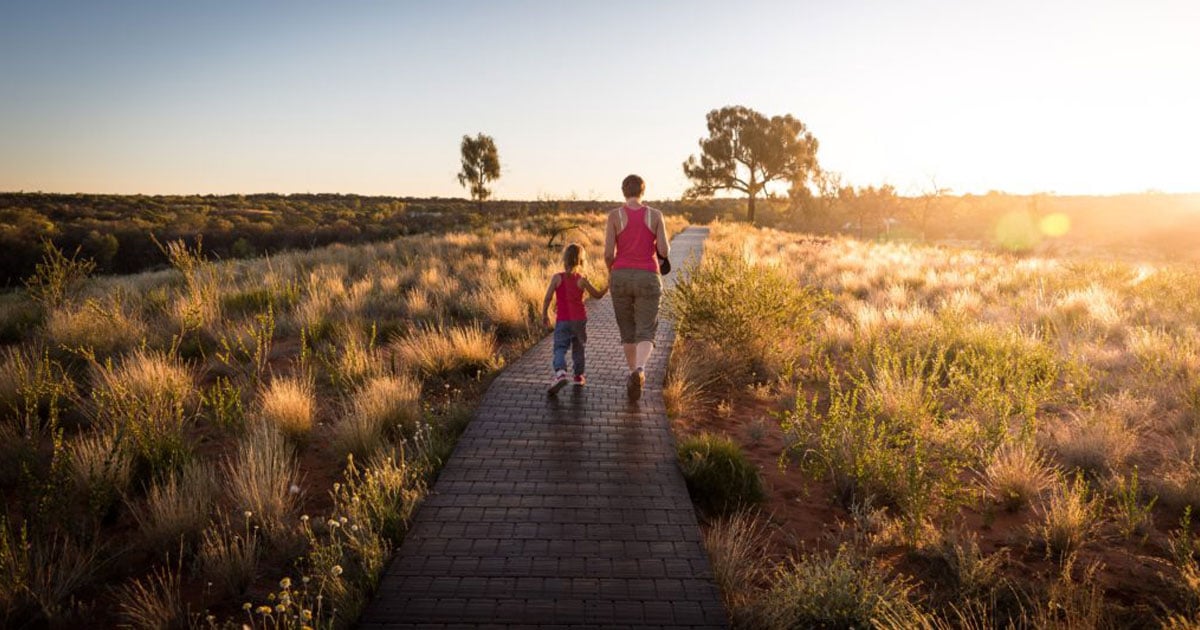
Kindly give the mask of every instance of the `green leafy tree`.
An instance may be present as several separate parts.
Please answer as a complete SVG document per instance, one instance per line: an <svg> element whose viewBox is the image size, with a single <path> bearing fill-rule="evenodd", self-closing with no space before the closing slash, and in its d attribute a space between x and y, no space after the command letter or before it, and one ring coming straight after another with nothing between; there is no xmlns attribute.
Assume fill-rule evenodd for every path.
<svg viewBox="0 0 1200 630"><path fill-rule="evenodd" d="M818 143L802 122L790 115L768 117L754 110L740 106L729 106L707 113L708 137L699 141L701 152L699 156L691 155L683 165L684 174L693 182L685 196L692 197L708 197L720 190L735 190L748 195L747 218L752 224L755 219L755 201L769 183L776 181L790 181L793 187L804 185L810 175L818 170L816 155Z"/></svg>
<svg viewBox="0 0 1200 630"><path fill-rule="evenodd" d="M458 175L459 184L469 189L472 199L477 201L481 213L483 209L483 202L492 194L487 184L499 178L501 173L497 147L492 137L479 132L474 139L464 134L461 145L462 170Z"/></svg>

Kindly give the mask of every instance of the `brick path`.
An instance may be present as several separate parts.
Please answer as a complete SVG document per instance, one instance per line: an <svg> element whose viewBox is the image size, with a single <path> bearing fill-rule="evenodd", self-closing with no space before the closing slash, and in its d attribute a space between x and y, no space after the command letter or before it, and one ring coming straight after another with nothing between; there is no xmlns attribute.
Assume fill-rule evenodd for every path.
<svg viewBox="0 0 1200 630"><path fill-rule="evenodd" d="M360 622L360 628L539 627L725 628L728 620L702 546L695 514L677 464L660 388L674 335L670 322L662 321L648 372L647 389L638 404L626 401L624 360L608 297L589 304L588 385L582 389L569 385L551 399L544 393L550 372L551 340L549 336L497 376L416 518ZM665 278L672 283L687 257L701 255L708 228L689 228L674 238L672 260L676 270Z"/></svg>

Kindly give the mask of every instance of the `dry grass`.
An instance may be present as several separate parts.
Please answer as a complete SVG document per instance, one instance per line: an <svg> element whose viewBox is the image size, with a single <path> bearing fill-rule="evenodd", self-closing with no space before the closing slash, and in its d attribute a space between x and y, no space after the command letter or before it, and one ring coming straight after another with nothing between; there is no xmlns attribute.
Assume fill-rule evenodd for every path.
<svg viewBox="0 0 1200 630"><path fill-rule="evenodd" d="M162 551L176 550L181 547L189 549L196 544L208 521L217 484L215 477L208 467L198 464L192 464L184 467L181 471L151 485L141 506L132 510L146 543L150 548Z"/></svg>
<svg viewBox="0 0 1200 630"><path fill-rule="evenodd" d="M1013 444L1001 448L987 465L983 473L984 482L989 496L1006 510L1015 511L1033 502L1051 487L1055 480L1055 471L1034 447L1021 444Z"/></svg>
<svg viewBox="0 0 1200 630"><path fill-rule="evenodd" d="M1094 478L1121 468L1137 447L1138 437L1121 414L1110 410L1086 410L1073 414L1070 420L1052 428L1052 444L1060 459L1068 469L1080 469Z"/></svg>
<svg viewBox="0 0 1200 630"><path fill-rule="evenodd" d="M662 394L668 413L671 417L676 417L688 411L694 411L711 404L713 395L709 392L718 379L715 370L719 369L719 364L710 360L711 354L705 350L713 350L708 344L681 341L674 346L670 360Z"/></svg>
<svg viewBox="0 0 1200 630"><path fill-rule="evenodd" d="M1072 480L1059 479L1045 500L1036 510L1038 520L1030 526L1036 539L1043 543L1048 553L1062 559L1076 550L1090 538L1097 528L1102 503L1093 494L1082 476L1078 475Z"/></svg>
<svg viewBox="0 0 1200 630"><path fill-rule="evenodd" d="M128 450L119 448L118 439L114 433L95 432L82 435L69 442L66 447L70 463L69 468L77 493L91 501L112 501L126 496L132 484L134 473L133 461Z"/></svg>
<svg viewBox="0 0 1200 630"><path fill-rule="evenodd" d="M379 376L369 380L354 393L349 406L334 427L334 445L341 453L352 453L363 459L382 445L385 436L410 435L415 431L421 418L420 395L420 384L406 376Z"/></svg>
<svg viewBox="0 0 1200 630"><path fill-rule="evenodd" d="M157 568L149 575L141 579L135 579L116 590L117 605L123 627L145 630L167 630L186 627L190 625L189 609L182 591L182 581L178 571L167 568Z"/></svg>
<svg viewBox="0 0 1200 630"><path fill-rule="evenodd" d="M459 375L472 375L499 367L501 360L496 351L496 342L493 335L478 325L457 326L433 325L418 328L392 344L392 348L400 364L422 376L443 378Z"/></svg>
<svg viewBox="0 0 1200 630"><path fill-rule="evenodd" d="M313 385L309 379L302 377L276 377L260 392L258 404L258 416L269 426L292 439L304 439L312 430L314 422L316 402Z"/></svg>
<svg viewBox="0 0 1200 630"><path fill-rule="evenodd" d="M703 542L708 555L716 581L721 590L724 601L733 618L739 618L743 608L751 604L758 595L767 567L763 566L762 552L768 537L765 520L757 513L742 512L711 524L704 534Z"/></svg>
<svg viewBox="0 0 1200 630"><path fill-rule="evenodd" d="M110 363L92 365L93 385L91 396L94 421L101 430L119 436L133 450L140 467L150 472L163 472L181 463L188 448L184 438L184 431L195 415L195 392L193 379L188 369L177 359L163 352L139 349L127 355L115 366Z"/></svg>
<svg viewBox="0 0 1200 630"><path fill-rule="evenodd" d="M109 357L132 348L147 335L148 329L140 317L126 312L124 304L119 301L107 304L90 300L80 306L65 305L52 311L47 318L46 335L55 346L69 350L89 350L101 357Z"/></svg>
<svg viewBox="0 0 1200 630"><path fill-rule="evenodd" d="M508 332L518 332L528 329L533 322L533 311L528 302L514 288L503 286L489 286L470 296L469 301L474 309L485 319L495 323Z"/></svg>
<svg viewBox="0 0 1200 630"><path fill-rule="evenodd" d="M223 462L222 468L226 497L236 513L249 512L254 522L270 535L275 536L283 533L294 516L297 497L291 488L298 485L299 475L293 449L279 432L267 425L247 433L240 441L234 454Z"/></svg>
<svg viewBox="0 0 1200 630"><path fill-rule="evenodd" d="M241 527L231 525L228 519L221 519L204 530L197 558L199 572L223 593L229 596L241 596L253 582L257 574L259 557L262 552L257 531L251 524L251 517L246 516Z"/></svg>

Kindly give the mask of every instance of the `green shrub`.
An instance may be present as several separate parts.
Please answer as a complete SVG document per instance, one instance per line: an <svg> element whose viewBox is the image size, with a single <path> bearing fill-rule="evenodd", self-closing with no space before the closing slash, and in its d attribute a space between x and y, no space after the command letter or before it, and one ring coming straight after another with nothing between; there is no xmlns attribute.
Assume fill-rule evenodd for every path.
<svg viewBox="0 0 1200 630"><path fill-rule="evenodd" d="M182 465L191 453L184 434L194 416L193 405L195 394L193 378L187 367L174 357L158 351L138 350L126 356L115 366L111 361L93 365L93 389L91 394L95 421L99 427L116 435L118 447L132 449L139 477L162 475Z"/></svg>
<svg viewBox="0 0 1200 630"><path fill-rule="evenodd" d="M909 585L905 579L893 579L868 560L844 546L832 554L824 553L806 556L779 569L771 589L750 612L748 627L790 629L794 628L861 629L874 627L875 618L885 615L892 619L918 620L923 616L909 598Z"/></svg>
<svg viewBox="0 0 1200 630"><path fill-rule="evenodd" d="M17 293L0 296L0 344L9 344L22 341L29 337L35 329L41 325L44 319L44 311L37 303L25 296Z"/></svg>
<svg viewBox="0 0 1200 630"><path fill-rule="evenodd" d="M678 446L677 455L692 499L707 512L714 514L723 514L761 502L765 497L759 472L737 445L730 439L705 433L684 439Z"/></svg>
<svg viewBox="0 0 1200 630"><path fill-rule="evenodd" d="M718 340L730 355L740 360L740 368L726 374L725 379L735 387L754 380L787 373L803 355L805 345L815 334L819 316L830 299L827 294L801 285L779 268L746 263L741 257L725 255L710 256L667 294L666 304L675 319L679 335L688 338Z"/></svg>
<svg viewBox="0 0 1200 630"><path fill-rule="evenodd" d="M846 390L836 378L830 382L828 410L823 414L819 412L817 398L808 401L798 398L795 411L784 413L782 427L792 441L789 451L809 474L818 477L828 476L834 483L840 501L846 506L869 503L894 508L913 522L920 521L938 506L937 501L959 491L956 474L964 465L955 452L941 452L933 448L920 425L886 414L879 398L870 394L868 385L861 380Z"/></svg>

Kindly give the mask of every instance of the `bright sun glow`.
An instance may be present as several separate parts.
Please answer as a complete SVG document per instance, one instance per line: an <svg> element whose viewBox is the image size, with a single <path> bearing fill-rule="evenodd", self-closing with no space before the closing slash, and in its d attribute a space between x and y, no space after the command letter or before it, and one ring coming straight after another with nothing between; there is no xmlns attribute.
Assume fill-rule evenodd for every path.
<svg viewBox="0 0 1200 630"><path fill-rule="evenodd" d="M1052 213L1042 218L1039 223L1040 230L1045 235L1051 237L1060 237L1065 235L1069 232L1071 224L1070 218L1064 214L1060 213Z"/></svg>

